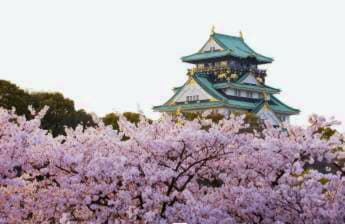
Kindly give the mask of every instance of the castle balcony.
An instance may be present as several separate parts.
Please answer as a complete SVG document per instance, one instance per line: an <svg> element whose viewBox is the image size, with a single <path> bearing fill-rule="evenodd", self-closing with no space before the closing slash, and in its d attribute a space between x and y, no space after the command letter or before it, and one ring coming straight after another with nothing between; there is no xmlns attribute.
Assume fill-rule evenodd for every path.
<svg viewBox="0 0 345 224"><path fill-rule="evenodd" d="M227 65L226 66L222 65L223 66L215 66L201 67L197 67L190 69L188 69L188 74L201 73L212 74L216 74L214 75L225 73L232 74L234 73L239 75L242 74L249 72L253 73L256 76L264 78L267 74L266 75L266 70L262 69L255 68L251 68L245 67L247 68L242 68L236 67L238 68L233 68Z"/></svg>

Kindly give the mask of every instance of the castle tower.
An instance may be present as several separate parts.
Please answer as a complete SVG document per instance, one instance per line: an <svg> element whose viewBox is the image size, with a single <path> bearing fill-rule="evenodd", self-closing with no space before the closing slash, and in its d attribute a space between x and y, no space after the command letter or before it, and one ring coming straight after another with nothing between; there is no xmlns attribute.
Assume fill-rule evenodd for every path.
<svg viewBox="0 0 345 224"><path fill-rule="evenodd" d="M153 108L155 111L173 113L179 110L183 112L199 112L210 111L224 114L226 116L233 112L241 113L252 112L262 119L265 120L269 119L274 125L278 125L282 122L289 121L289 117L299 113L300 111L289 106L280 101L275 95L280 93L280 89L274 88L266 85L266 70L259 69L259 65L272 63L273 59L257 53L245 43L241 32L239 37L226 35L214 32L214 28L212 28L211 34L208 40L198 52L188 56L182 57L182 62L194 64L193 68L188 70L188 79L183 86L174 88L174 95L164 104Z"/></svg>

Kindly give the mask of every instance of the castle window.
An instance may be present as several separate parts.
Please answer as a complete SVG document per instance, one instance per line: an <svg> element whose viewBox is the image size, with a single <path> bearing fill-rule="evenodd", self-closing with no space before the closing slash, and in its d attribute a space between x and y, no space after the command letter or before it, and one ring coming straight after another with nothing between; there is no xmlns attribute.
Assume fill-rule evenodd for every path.
<svg viewBox="0 0 345 224"><path fill-rule="evenodd" d="M215 51L215 47L213 46L211 46L210 49L210 51Z"/></svg>
<svg viewBox="0 0 345 224"><path fill-rule="evenodd" d="M188 101L198 101L199 100L199 96L197 95L193 95L195 96L187 96L186 99Z"/></svg>
<svg viewBox="0 0 345 224"><path fill-rule="evenodd" d="M204 64L197 64L197 67L200 68L204 68Z"/></svg>
<svg viewBox="0 0 345 224"><path fill-rule="evenodd" d="M248 98L253 98L253 93L249 91L247 91L246 94Z"/></svg>
<svg viewBox="0 0 345 224"><path fill-rule="evenodd" d="M236 89L235 90L235 96L241 96L241 91Z"/></svg>

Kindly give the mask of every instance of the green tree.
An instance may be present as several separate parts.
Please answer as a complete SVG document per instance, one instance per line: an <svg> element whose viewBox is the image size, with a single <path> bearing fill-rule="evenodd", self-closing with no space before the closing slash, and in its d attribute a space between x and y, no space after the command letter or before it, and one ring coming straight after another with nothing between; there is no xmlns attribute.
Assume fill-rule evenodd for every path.
<svg viewBox="0 0 345 224"><path fill-rule="evenodd" d="M114 130L119 130L119 125L118 123L119 119L119 115L115 113L107 113L102 119L102 120L106 125L110 125L112 126ZM140 122L140 116L142 116L138 113L132 112L124 112L122 115L130 122L136 125Z"/></svg>
<svg viewBox="0 0 345 224"><path fill-rule="evenodd" d="M16 109L16 113L19 115L26 115L28 116L30 114L28 110L28 103L30 99L30 95L28 93L21 89L16 85L11 83L11 82L4 80L0 80L0 107L2 107L6 109L12 109L13 107Z"/></svg>
<svg viewBox="0 0 345 224"><path fill-rule="evenodd" d="M123 115L128 121L132 123L137 125L140 121L140 115L139 113L129 112L124 112Z"/></svg>
<svg viewBox="0 0 345 224"><path fill-rule="evenodd" d="M249 123L249 127L245 130L252 133L255 129L257 131L261 131L263 130L263 126L260 120L256 114L254 113L248 112L244 114L246 115L245 116L244 120L248 125Z"/></svg>
<svg viewBox="0 0 345 224"><path fill-rule="evenodd" d="M79 124L85 127L94 126L95 124L92 119L92 116L83 110L76 110L73 100L66 98L60 93L35 92L31 94L31 100L30 104L37 110L41 110L45 106L49 106L49 110L43 119L41 124L42 128L48 130L55 136L65 134L65 127L75 128Z"/></svg>
<svg viewBox="0 0 345 224"><path fill-rule="evenodd" d="M119 130L119 126L118 122L119 120L119 116L117 114L113 113L109 113L105 115L102 119L105 125L110 125L112 126L114 130Z"/></svg>
<svg viewBox="0 0 345 224"><path fill-rule="evenodd" d="M45 105L49 106L49 110L41 122L41 127L47 130L55 136L65 134L65 127L75 128L79 123L85 127L94 126L95 124L92 119L92 116L83 110L76 110L73 100L66 98L60 93L36 92L30 93L20 88L16 85L4 80L0 80L0 107L10 109L15 108L18 115L24 115L28 118L33 117L27 107L30 105L37 111L41 110Z"/></svg>

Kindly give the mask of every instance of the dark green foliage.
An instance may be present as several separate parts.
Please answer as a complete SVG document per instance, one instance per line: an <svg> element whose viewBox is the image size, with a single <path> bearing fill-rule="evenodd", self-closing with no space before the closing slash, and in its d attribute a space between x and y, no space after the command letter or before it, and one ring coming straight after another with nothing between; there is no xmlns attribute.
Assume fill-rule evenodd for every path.
<svg viewBox="0 0 345 224"><path fill-rule="evenodd" d="M219 113L212 113L208 115L207 114L206 119L211 119L214 123L218 123L220 120L224 119L224 115Z"/></svg>
<svg viewBox="0 0 345 224"><path fill-rule="evenodd" d="M250 112L246 112L248 113L245 113L245 119L244 117L245 123L249 124L249 127L245 129L241 130L241 132L253 132L254 130L259 131L263 130L262 129L262 123L261 125L260 120L256 115L256 114ZM201 119L201 113L187 112L182 112L182 113L185 118L186 119L191 121L195 119ZM220 113L212 113L208 115L207 114L206 119L211 119L214 123L218 123L220 120L224 119L224 115ZM239 116L243 114L238 113L234 112L236 113L232 113L236 116Z"/></svg>
<svg viewBox="0 0 345 224"><path fill-rule="evenodd" d="M197 119L201 117L201 114L200 113L188 112L182 112L182 113L186 120L193 121L191 120Z"/></svg>
<svg viewBox="0 0 345 224"><path fill-rule="evenodd" d="M35 92L31 94L31 101L29 104L33 106L37 110L41 110L45 105L50 107L42 121L41 128L48 130L55 136L65 134L65 127L75 128L79 124L86 128L86 127L95 126L95 124L92 119L92 116L83 110L76 110L73 100L66 98L60 93Z"/></svg>
<svg viewBox="0 0 345 224"><path fill-rule="evenodd" d="M105 125L110 125L112 126L114 130L119 130L119 124L118 126L119 116L117 114L113 113L108 113L110 114L106 114L102 119Z"/></svg>
<svg viewBox="0 0 345 224"><path fill-rule="evenodd" d="M48 112L42 120L41 127L47 130L55 136L65 134L65 127L75 128L79 123L85 127L95 126L91 115L82 110L75 110L74 101L64 97L61 93L56 93L40 92L30 93L23 90L8 81L0 80L0 106L9 109L15 106L17 115L24 115L28 118L32 118L31 114L28 109L28 105L32 105L37 112L45 106L49 106Z"/></svg>
<svg viewBox="0 0 345 224"><path fill-rule="evenodd" d="M140 121L140 115L139 113L129 112L124 112L123 115L128 121L137 125Z"/></svg>
<svg viewBox="0 0 345 224"><path fill-rule="evenodd" d="M182 112L182 114L186 120L192 121L192 120L196 119L200 119L202 118L202 114L201 113L191 112ZM223 115L219 113L212 113L208 115L207 114L206 119L210 119L214 122L217 123L221 120L224 119L224 115Z"/></svg>
<svg viewBox="0 0 345 224"><path fill-rule="evenodd" d="M328 128L323 128L319 129L319 133L323 134L322 135L322 138L326 140L329 140L331 136L332 137L336 132L336 130L334 129L329 128L327 127Z"/></svg>
<svg viewBox="0 0 345 224"><path fill-rule="evenodd" d="M104 124L112 126L114 130L119 130L119 126L118 123L119 119L119 115L115 113L107 113L102 119L104 123ZM124 112L122 115L130 122L136 125L140 122L140 115L139 113L129 112ZM150 119L149 122L151 121Z"/></svg>
<svg viewBox="0 0 345 224"><path fill-rule="evenodd" d="M259 131L259 132L263 130L263 126L259 119L256 115L256 114L250 112L246 112L244 120L245 120L245 123L249 124L249 127L247 128L246 129L247 132L253 132L254 130Z"/></svg>
<svg viewBox="0 0 345 224"><path fill-rule="evenodd" d="M21 89L17 86L16 85L4 80L0 80L0 107L2 107L6 109L12 109L13 107L16 109L16 113L19 115L28 115L30 114L28 110L28 103L30 100L30 96L28 93Z"/></svg>

